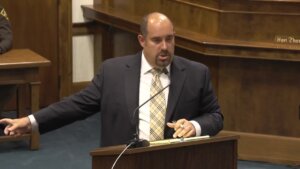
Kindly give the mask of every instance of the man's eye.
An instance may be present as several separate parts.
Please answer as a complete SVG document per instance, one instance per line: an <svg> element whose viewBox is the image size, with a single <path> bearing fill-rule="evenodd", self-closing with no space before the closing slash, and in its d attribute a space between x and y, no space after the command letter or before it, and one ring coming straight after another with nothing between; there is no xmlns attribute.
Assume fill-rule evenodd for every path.
<svg viewBox="0 0 300 169"><path fill-rule="evenodd" d="M152 41L155 43L160 43L161 41L161 39L153 39Z"/></svg>
<svg viewBox="0 0 300 169"><path fill-rule="evenodd" d="M166 39L167 42L169 42L173 40L173 36L168 36Z"/></svg>

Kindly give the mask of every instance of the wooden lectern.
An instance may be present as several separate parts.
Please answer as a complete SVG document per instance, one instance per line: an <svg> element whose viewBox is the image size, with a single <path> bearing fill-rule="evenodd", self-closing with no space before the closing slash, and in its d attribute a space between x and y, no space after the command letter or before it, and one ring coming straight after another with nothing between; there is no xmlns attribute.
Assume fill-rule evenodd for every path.
<svg viewBox="0 0 300 169"><path fill-rule="evenodd" d="M195 141L175 143L164 145L145 147L126 150L115 166L115 169L174 169L178 168L183 169L237 169L237 142L238 136L232 135L219 135L207 139L203 139ZM118 156L124 149L125 145L117 146L99 148L91 152L92 160L92 169L110 169Z"/></svg>

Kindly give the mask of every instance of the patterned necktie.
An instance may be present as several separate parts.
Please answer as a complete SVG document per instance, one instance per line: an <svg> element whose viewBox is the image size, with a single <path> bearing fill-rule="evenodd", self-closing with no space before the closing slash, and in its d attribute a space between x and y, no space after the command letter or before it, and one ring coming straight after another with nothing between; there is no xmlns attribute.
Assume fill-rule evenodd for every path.
<svg viewBox="0 0 300 169"><path fill-rule="evenodd" d="M166 110L166 103L165 96L163 92L161 92L161 93L155 96L150 102L150 141L160 140L164 139L165 116ZM150 91L150 95L152 96L156 94L162 89L162 85L160 80L160 76L162 72L161 70L156 69L152 69L151 72L153 74L152 83Z"/></svg>

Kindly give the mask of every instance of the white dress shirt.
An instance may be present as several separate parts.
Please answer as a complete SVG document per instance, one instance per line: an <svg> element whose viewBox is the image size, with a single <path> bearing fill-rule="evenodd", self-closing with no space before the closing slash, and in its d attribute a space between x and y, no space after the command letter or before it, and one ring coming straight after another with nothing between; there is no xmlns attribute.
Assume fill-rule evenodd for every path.
<svg viewBox="0 0 300 169"><path fill-rule="evenodd" d="M153 68L152 67L147 61L144 55L144 53L142 53L141 65L140 78L139 99L139 105L143 104L144 102L150 98L150 91L152 79L153 74L149 71ZM148 102L139 109L139 135L140 139L142 139L149 140L150 134L150 103ZM165 68L168 70L168 74L166 74L162 73L160 77L161 82L163 87L167 86L170 82L170 65L169 65ZM201 133L201 128L197 121L191 121L194 126L196 130L196 136L199 136ZM166 95L165 96L166 103L168 103L169 87L168 87L162 92Z"/></svg>
<svg viewBox="0 0 300 169"><path fill-rule="evenodd" d="M142 53L141 65L140 78L139 99L139 105L143 104L143 103L151 97L150 95L150 91L152 79L153 74L149 71L153 69L152 67L147 61L144 55L144 53ZM139 137L142 139L149 140L150 132L150 102L148 102L139 109L139 117L140 121L139 122ZM160 76L160 80L162 84L162 88L163 87L167 86L170 82L170 78L169 73L167 74L162 73ZM166 103L168 103L169 88L167 87L163 92L165 96ZM165 68L170 72L170 65Z"/></svg>

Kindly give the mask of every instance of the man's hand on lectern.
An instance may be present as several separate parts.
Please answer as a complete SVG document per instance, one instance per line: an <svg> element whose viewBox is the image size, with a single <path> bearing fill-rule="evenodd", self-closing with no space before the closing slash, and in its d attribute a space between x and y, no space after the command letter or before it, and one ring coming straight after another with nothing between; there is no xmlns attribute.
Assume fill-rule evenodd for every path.
<svg viewBox="0 0 300 169"><path fill-rule="evenodd" d="M174 135L173 133L173 138L179 138L183 137L184 138L196 136L196 130L193 124L189 121L185 119L181 119L175 122L169 123L167 123L167 126L174 129L175 131Z"/></svg>

